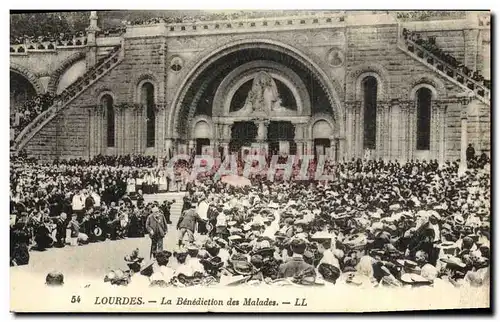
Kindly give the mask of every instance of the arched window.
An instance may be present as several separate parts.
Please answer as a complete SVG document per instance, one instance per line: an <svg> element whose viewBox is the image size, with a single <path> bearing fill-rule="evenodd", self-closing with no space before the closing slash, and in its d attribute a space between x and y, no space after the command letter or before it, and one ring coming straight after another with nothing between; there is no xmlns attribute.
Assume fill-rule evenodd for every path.
<svg viewBox="0 0 500 322"><path fill-rule="evenodd" d="M101 104L106 114L107 140L107 147L114 147L115 145L115 116L112 96L108 94L105 95L101 97Z"/></svg>
<svg viewBox="0 0 500 322"><path fill-rule="evenodd" d="M417 136L416 140L417 146L417 150L430 150L430 126L431 110L432 92L429 88L422 87L416 92L417 122Z"/></svg>
<svg viewBox="0 0 500 322"><path fill-rule="evenodd" d="M362 82L363 95L364 127L363 145L364 149L375 149L376 145L376 121L377 99L377 82L376 78L372 76L367 76Z"/></svg>
<svg viewBox="0 0 500 322"><path fill-rule="evenodd" d="M146 147L155 147L155 125L156 117L154 97L154 87L151 83L147 82L142 85L142 91L141 95L142 103L146 108Z"/></svg>

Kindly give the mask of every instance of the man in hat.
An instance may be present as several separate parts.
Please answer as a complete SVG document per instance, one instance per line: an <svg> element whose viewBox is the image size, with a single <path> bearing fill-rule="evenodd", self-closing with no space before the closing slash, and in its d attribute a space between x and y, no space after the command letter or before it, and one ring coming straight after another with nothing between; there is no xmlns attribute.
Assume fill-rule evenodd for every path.
<svg viewBox="0 0 500 322"><path fill-rule="evenodd" d="M302 273L307 270L311 270L315 271L313 266L305 262L303 256L306 250L306 244L304 240L300 239L293 239L290 244L290 248L292 252L292 256L289 261L281 265L279 269L278 278L291 278L296 276Z"/></svg>
<svg viewBox="0 0 500 322"><path fill-rule="evenodd" d="M56 240L55 247L63 247L65 246L66 236L66 229L68 224L67 219L67 214L63 212L59 216L56 221Z"/></svg>
<svg viewBox="0 0 500 322"><path fill-rule="evenodd" d="M316 242L318 253L322 255L320 260L318 264L319 265L323 263L327 264L332 265L340 269L340 264L338 259L336 258L331 249L332 245L332 236L328 234L323 232L319 232L310 237Z"/></svg>
<svg viewBox="0 0 500 322"><path fill-rule="evenodd" d="M155 258L156 253L163 250L163 239L168 231L168 227L167 222L164 216L160 212L159 207L153 207L151 214L148 217L146 221L146 229L151 239L151 247L150 256Z"/></svg>

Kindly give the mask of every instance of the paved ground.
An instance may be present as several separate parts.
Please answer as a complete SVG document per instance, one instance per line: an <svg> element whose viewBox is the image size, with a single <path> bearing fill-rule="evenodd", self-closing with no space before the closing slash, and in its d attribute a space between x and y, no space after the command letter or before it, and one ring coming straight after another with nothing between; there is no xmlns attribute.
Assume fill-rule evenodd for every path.
<svg viewBox="0 0 500 322"><path fill-rule="evenodd" d="M110 269L128 269L123 258L130 253L134 248L139 248L139 252L143 257L148 258L150 247L150 240L148 236L143 238L128 238L123 240L113 241L107 240L103 242L80 246L49 249L43 252L35 251L30 252L30 261L28 265L10 268L11 274L18 276L28 273L33 274L41 274L44 276L49 272L55 270L63 272L65 276L83 276L102 278ZM173 205L171 219L173 224L169 225L169 231L164 241L164 249L173 250L177 242L177 233L175 226L179 217L182 204L182 198L183 194L172 193L149 196L146 196L146 201L156 200L161 201L168 199L175 199L178 201Z"/></svg>

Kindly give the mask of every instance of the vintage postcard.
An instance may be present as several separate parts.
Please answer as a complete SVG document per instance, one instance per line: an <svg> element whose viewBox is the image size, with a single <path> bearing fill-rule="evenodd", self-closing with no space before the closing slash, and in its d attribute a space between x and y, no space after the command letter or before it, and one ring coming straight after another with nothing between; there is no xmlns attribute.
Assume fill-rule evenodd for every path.
<svg viewBox="0 0 500 322"><path fill-rule="evenodd" d="M491 31L489 11L406 11L232 10L160 11L144 10L10 13L10 306L12 312L359 312L475 308L490 308L491 175L490 170L491 136Z"/></svg>

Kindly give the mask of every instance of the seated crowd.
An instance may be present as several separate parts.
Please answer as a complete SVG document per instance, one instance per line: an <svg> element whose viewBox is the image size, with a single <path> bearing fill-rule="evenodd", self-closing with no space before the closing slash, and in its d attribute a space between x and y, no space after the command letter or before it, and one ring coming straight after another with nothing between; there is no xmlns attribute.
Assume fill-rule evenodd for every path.
<svg viewBox="0 0 500 322"><path fill-rule="evenodd" d="M29 100L28 100L18 107L16 109L11 115L10 122L10 126L17 134L21 131L30 123L40 114L49 108L53 104L56 96L50 93L40 94Z"/></svg>
<svg viewBox="0 0 500 322"><path fill-rule="evenodd" d="M329 164L329 171L335 176L331 182L320 182L312 180L285 182L279 180L272 182L261 176L253 177L249 184L240 186L206 177L188 183L188 195L184 198L182 214L175 226L179 231L179 242L166 250L152 250L153 261L146 261L135 251L125 258L127 269L117 269L107 274L104 281L117 285L137 284L163 286L180 286L219 283L233 285L242 283L319 284L378 286L423 286L450 287L463 285L476 286L489 284L490 238L490 175L488 159L474 158L470 162L476 166L463 173L458 172L458 164L448 162L440 166L435 162L412 161L407 163L356 160ZM126 181L141 172L141 168L101 165L28 165L20 160L11 164L11 213L16 216L11 222L11 265L23 265L29 261L29 244L37 248L64 247L67 241L74 245L126 237L141 237L151 232L149 217L170 219L170 204L144 203L141 192L136 193Z"/></svg>
<svg viewBox="0 0 500 322"><path fill-rule="evenodd" d="M410 40L423 48L428 51L441 60L449 65L453 68L457 69L466 76L471 78L475 81L486 86L489 90L491 87L491 81L484 78L479 71L475 71L471 70L449 53L441 49L436 43L436 37L423 37L420 33L416 32L403 28L403 36L405 40Z"/></svg>

